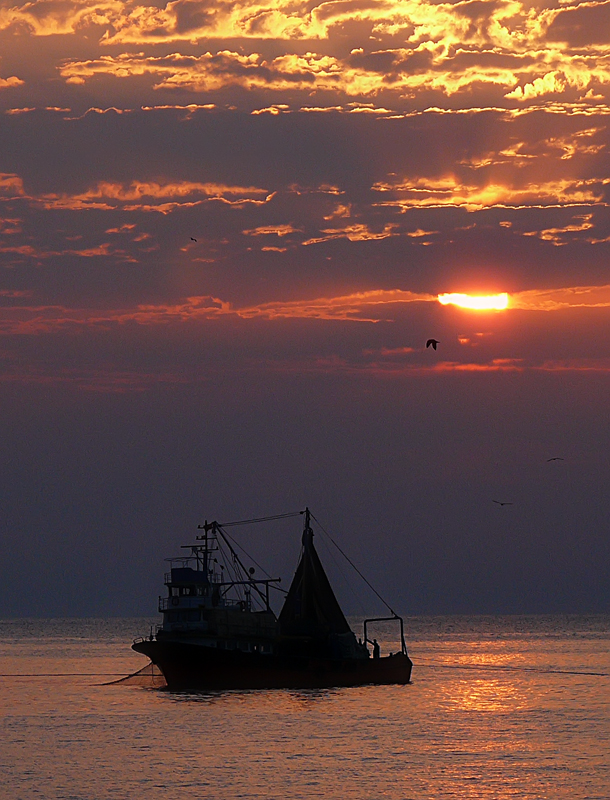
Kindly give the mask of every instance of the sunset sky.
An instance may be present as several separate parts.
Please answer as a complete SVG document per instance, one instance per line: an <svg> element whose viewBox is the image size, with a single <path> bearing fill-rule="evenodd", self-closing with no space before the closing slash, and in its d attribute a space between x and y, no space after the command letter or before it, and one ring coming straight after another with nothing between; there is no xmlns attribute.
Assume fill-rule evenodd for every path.
<svg viewBox="0 0 610 800"><path fill-rule="evenodd" d="M163 560L193 538L203 518L227 520L298 510L307 505L394 606L407 613L610 612L610 2L343 0L324 2L189 0L138 2L43 0L17 5L0 1L0 359L1 465L0 616L63 616L153 614L162 588ZM296 562L300 533L293 523L244 533L241 541L287 580ZM508 294L505 310L479 310L439 301L439 294L488 295Z"/></svg>

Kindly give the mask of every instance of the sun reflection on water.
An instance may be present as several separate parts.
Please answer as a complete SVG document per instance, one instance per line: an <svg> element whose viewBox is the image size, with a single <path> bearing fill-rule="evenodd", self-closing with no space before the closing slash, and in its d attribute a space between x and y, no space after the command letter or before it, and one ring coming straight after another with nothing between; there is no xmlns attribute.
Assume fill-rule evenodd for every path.
<svg viewBox="0 0 610 800"><path fill-rule="evenodd" d="M482 678L478 677L474 679L469 677L452 685L452 692L447 695L445 700L449 708L458 711L494 712L499 713L517 710L524 708L526 704L518 688L513 682L507 681L505 676L499 677Z"/></svg>

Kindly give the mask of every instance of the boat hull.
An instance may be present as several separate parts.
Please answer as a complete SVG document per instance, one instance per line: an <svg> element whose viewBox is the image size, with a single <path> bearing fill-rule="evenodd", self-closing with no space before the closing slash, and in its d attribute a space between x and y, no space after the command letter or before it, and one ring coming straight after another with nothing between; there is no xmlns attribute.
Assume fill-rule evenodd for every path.
<svg viewBox="0 0 610 800"><path fill-rule="evenodd" d="M340 659L306 658L223 650L185 642L164 642L145 640L134 643L133 650L147 656L162 672L166 680L168 689L174 691L194 691L240 689L263 689L282 688L295 689L370 685L409 684L413 662L405 654L398 654L376 659Z"/></svg>

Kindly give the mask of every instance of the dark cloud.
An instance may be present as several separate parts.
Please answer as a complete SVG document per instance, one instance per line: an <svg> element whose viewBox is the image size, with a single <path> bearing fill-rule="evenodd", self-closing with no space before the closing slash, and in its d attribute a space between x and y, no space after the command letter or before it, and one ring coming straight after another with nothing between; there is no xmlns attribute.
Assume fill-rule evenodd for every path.
<svg viewBox="0 0 610 800"><path fill-rule="evenodd" d="M610 25L610 3L606 2L592 4L584 3L576 7L568 8L563 8L557 11L547 29L546 35L551 42L564 42L570 47L579 47L586 48L592 45L607 46L608 42L607 31Z"/></svg>

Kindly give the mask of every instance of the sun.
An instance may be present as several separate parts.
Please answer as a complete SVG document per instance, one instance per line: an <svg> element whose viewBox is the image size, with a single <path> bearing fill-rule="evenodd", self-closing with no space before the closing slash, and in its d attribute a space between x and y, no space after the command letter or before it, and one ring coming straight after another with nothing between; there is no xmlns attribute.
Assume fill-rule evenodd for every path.
<svg viewBox="0 0 610 800"><path fill-rule="evenodd" d="M508 307L509 297L507 293L502 293L494 295L478 296L471 296L467 294L453 293L438 294L438 301L444 305L452 304L464 308L475 310L503 310Z"/></svg>

